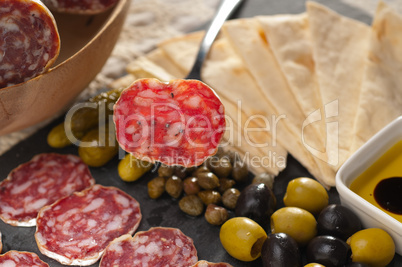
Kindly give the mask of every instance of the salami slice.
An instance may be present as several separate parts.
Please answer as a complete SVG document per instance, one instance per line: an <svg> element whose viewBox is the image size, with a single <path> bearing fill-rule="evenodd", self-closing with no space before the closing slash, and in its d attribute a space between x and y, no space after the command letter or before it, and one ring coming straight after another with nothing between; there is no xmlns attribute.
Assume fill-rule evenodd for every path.
<svg viewBox="0 0 402 267"><path fill-rule="evenodd" d="M0 255L0 266L9 267L49 267L49 265L41 260L38 256L37 254L29 252L21 252L12 250L2 255Z"/></svg>
<svg viewBox="0 0 402 267"><path fill-rule="evenodd" d="M200 165L208 157L216 153L218 145L223 135L225 128L224 106L213 90L205 84L196 80L173 80L167 83L163 83L155 79L141 79L136 81L128 88L124 90L114 107L114 120L116 127L118 141L121 147L138 158L152 162L159 161L167 165L180 165L188 167Z"/></svg>
<svg viewBox="0 0 402 267"><path fill-rule="evenodd" d="M219 262L221 263L214 263L203 260L199 261L191 267L233 267L233 266L227 263Z"/></svg>
<svg viewBox="0 0 402 267"><path fill-rule="evenodd" d="M12 171L7 178L0 183L0 218L6 223L17 226L35 226L38 212L43 206L50 204L62 197L67 196L76 191L80 191L88 187L92 186L95 182L87 166L83 163L79 157L72 155L63 155L51 153L40 154L32 158L32 160L21 165Z"/></svg>
<svg viewBox="0 0 402 267"><path fill-rule="evenodd" d="M93 264L101 257L108 244L114 239L125 234L133 234L137 228L142 217L139 204L135 199L119 189L112 187L104 187L100 185L96 185L81 192L77 192L70 196L60 199L53 204L40 210L37 220L37 226L35 237L38 247L43 254L58 261L63 264L70 265L80 265L84 266Z"/></svg>
<svg viewBox="0 0 402 267"><path fill-rule="evenodd" d="M100 267L110 267L114 266L125 267L154 267L177 266L183 267L190 266L196 263L198 259L196 249L191 238L183 234L179 229L160 227L154 227L149 230L136 233L134 237L126 235L119 238L110 243L100 263Z"/></svg>
<svg viewBox="0 0 402 267"><path fill-rule="evenodd" d="M55 21L53 16L47 8L38 0L0 0L0 88L17 84L26 81L43 73L54 63L59 54L60 48L60 39Z"/></svg>
<svg viewBox="0 0 402 267"><path fill-rule="evenodd" d="M103 12L115 5L119 0L42 0L50 9L55 11L64 13L81 14L95 14Z"/></svg>

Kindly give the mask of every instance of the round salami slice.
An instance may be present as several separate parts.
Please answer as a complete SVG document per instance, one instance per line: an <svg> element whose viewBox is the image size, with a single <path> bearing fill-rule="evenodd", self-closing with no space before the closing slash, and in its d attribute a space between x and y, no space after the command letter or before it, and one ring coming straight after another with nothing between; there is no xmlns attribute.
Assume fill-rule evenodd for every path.
<svg viewBox="0 0 402 267"><path fill-rule="evenodd" d="M88 168L79 157L72 155L63 155L51 153L40 154L32 158L32 160L21 165L12 171L7 178L0 183L0 218L6 223L17 226L35 226L38 212L43 206L50 204L62 197L67 196L76 191L80 191L88 187L92 186L95 182Z"/></svg>
<svg viewBox="0 0 402 267"><path fill-rule="evenodd" d="M26 267L49 267L49 265L41 260L38 256L37 254L29 252L21 252L12 250L2 255L0 255L0 266L9 267L7 266L13 267L11 266Z"/></svg>
<svg viewBox="0 0 402 267"><path fill-rule="evenodd" d="M208 157L215 154L225 129L224 107L220 100L213 90L205 84L197 80L173 80L167 83L163 83L156 79L141 79L134 82L131 86L124 90L114 107L114 120L116 127L118 142L123 149L132 154L137 158L153 162L159 161L167 165L180 165L188 167L200 165Z"/></svg>
<svg viewBox="0 0 402 267"><path fill-rule="evenodd" d="M115 5L119 0L42 0L50 9L55 11L64 13L81 14L95 14L103 12Z"/></svg>
<svg viewBox="0 0 402 267"><path fill-rule="evenodd" d="M233 266L227 263L219 262L221 263L214 263L203 260L199 261L197 263L190 267L233 267Z"/></svg>
<svg viewBox="0 0 402 267"><path fill-rule="evenodd" d="M59 54L60 48L60 39L55 21L53 16L45 5L38 0L0 0L0 88L9 86L24 82L45 72L55 61Z"/></svg>
<svg viewBox="0 0 402 267"><path fill-rule="evenodd" d="M191 266L196 263L198 259L196 249L191 238L183 234L178 228L154 227L149 230L136 233L133 238L128 235L122 236L109 244L104 255L101 260L100 267L113 267L111 266L128 267L134 266L141 267L152 267L178 266L182 267Z"/></svg>
<svg viewBox="0 0 402 267"><path fill-rule="evenodd" d="M60 199L53 204L40 210L37 220L37 226L35 237L38 247L43 254L58 261L63 264L68 265L79 265L84 266L93 264L101 257L108 244L114 239L125 234L133 234L138 227L142 217L139 204L135 199L119 189L112 187L104 187L100 185L96 185L81 192L77 192L70 196Z"/></svg>

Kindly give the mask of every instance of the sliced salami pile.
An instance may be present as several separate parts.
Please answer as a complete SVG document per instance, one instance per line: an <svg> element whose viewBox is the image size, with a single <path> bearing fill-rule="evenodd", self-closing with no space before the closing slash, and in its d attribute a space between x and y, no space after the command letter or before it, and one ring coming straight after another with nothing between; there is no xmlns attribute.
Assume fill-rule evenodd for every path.
<svg viewBox="0 0 402 267"><path fill-rule="evenodd" d="M0 20L0 88L17 84L28 80L46 71L55 61L59 54L60 48L60 39L55 21L53 16L47 8L38 0L0 0L0 7L1 13Z"/></svg>
<svg viewBox="0 0 402 267"><path fill-rule="evenodd" d="M125 267L133 267L131 266L146 267L178 266L182 267L191 266L196 263L198 259L196 249L194 246L192 239L183 234L179 229L160 227L154 227L149 230L136 233L134 237L126 235L114 240L108 247L101 261L100 267L110 267L114 266Z"/></svg>
<svg viewBox="0 0 402 267"><path fill-rule="evenodd" d="M202 260L200 261L199 261L191 267L233 267L233 266L227 263L219 262L221 263L214 263Z"/></svg>
<svg viewBox="0 0 402 267"><path fill-rule="evenodd" d="M0 183L0 218L6 223L17 226L35 226L38 212L43 206L50 204L63 197L71 194L76 191L80 191L88 187L92 186L95 182L87 166L83 163L79 157L72 155L64 155L49 153L36 155L32 160L21 165L12 171L7 178Z"/></svg>
<svg viewBox="0 0 402 267"><path fill-rule="evenodd" d="M96 262L102 255L108 244L114 239L125 234L133 234L137 228L142 217L139 204L135 199L119 189L112 187L106 187L99 185L96 185L83 191L61 199L49 206L47 206L40 210L37 220L37 229L35 235L36 242L41 252L45 255L67 265L90 265Z"/></svg>
<svg viewBox="0 0 402 267"><path fill-rule="evenodd" d="M60 12L78 14L94 14L103 12L115 5L119 0L43 0L44 3L52 10Z"/></svg>
<svg viewBox="0 0 402 267"><path fill-rule="evenodd" d="M17 266L20 267L49 267L49 265L41 260L40 259L35 253L25 252L20 252L11 250L6 253L2 255L0 255L0 266L9 267Z"/></svg>
<svg viewBox="0 0 402 267"><path fill-rule="evenodd" d="M114 121L116 125L117 139L122 148L137 158L153 162L159 161L167 165L180 165L188 167L200 165L208 157L215 154L225 129L224 107L220 100L213 90L205 84L196 80L173 80L168 83L163 83L156 79L139 79L123 91L114 108Z"/></svg>

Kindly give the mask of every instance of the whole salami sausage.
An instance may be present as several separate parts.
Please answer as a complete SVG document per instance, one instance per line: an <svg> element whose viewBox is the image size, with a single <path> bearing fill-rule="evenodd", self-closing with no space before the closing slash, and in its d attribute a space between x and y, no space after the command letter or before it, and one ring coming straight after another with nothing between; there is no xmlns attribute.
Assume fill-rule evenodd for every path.
<svg viewBox="0 0 402 267"><path fill-rule="evenodd" d="M55 21L53 16L45 5L38 0L0 0L0 88L9 86L24 82L45 72L55 61L59 54L60 48L60 39Z"/></svg>
<svg viewBox="0 0 402 267"><path fill-rule="evenodd" d="M195 264L192 266L190 267L234 267L230 264L221 262L219 263L214 263L203 260L202 260L200 261L199 261Z"/></svg>
<svg viewBox="0 0 402 267"><path fill-rule="evenodd" d="M0 266L9 267L7 266L30 267L49 267L49 265L41 260L40 259L37 254L29 252L21 252L12 250L2 255L0 255Z"/></svg>
<svg viewBox="0 0 402 267"><path fill-rule="evenodd" d="M154 227L149 230L136 233L133 238L129 235L125 235L111 242L107 248L105 253L101 260L100 267L111 267L115 266L124 267L130 267L134 266L139 267L159 267L172 266L189 267L196 263L198 259L196 249L191 238L183 234L178 228Z"/></svg>
<svg viewBox="0 0 402 267"><path fill-rule="evenodd" d="M119 0L42 0L51 10L64 13L81 14L95 14L103 12L115 5Z"/></svg>
<svg viewBox="0 0 402 267"><path fill-rule="evenodd" d="M7 178L0 183L0 218L6 223L17 226L35 226L38 212L43 206L50 204L62 197L67 196L76 191L80 191L88 187L92 186L95 182L87 166L83 163L79 157L72 155L63 155L52 153L46 153L35 156L29 161L19 166L10 173Z"/></svg>
<svg viewBox="0 0 402 267"><path fill-rule="evenodd" d="M70 196L61 199L52 204L41 209L38 215L35 238L40 251L45 255L56 260L65 265L79 265L84 266L93 264L101 257L108 244L114 239L125 234L133 234L138 227L142 216L139 204L135 199L119 189L112 187L106 187L99 185L96 185L81 192L77 192Z"/></svg>
<svg viewBox="0 0 402 267"><path fill-rule="evenodd" d="M220 100L213 90L205 84L197 80L173 80L167 83L163 83L156 79L140 79L124 90L114 107L114 120L116 127L117 140L123 149L140 159L152 162L159 161L167 165L181 165L187 167L198 166L208 157L215 154L225 129L224 107Z"/></svg>

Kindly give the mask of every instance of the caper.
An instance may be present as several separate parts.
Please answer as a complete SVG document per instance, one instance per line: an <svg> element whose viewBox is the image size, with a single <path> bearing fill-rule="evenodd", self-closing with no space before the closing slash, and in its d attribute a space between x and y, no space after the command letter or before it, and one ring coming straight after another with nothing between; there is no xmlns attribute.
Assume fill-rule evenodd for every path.
<svg viewBox="0 0 402 267"><path fill-rule="evenodd" d="M272 190L273 189L273 185L275 176L271 174L264 172L265 173L261 173L255 176L252 181L253 184L258 184L263 183L269 188Z"/></svg>
<svg viewBox="0 0 402 267"><path fill-rule="evenodd" d="M213 204L217 204L221 202L222 198L220 193L214 190L204 190L202 191L201 191L197 194L203 202L206 205Z"/></svg>
<svg viewBox="0 0 402 267"><path fill-rule="evenodd" d="M210 157L205 161L205 165L208 169L213 170L213 168L217 166L219 161L219 157L218 157L215 155Z"/></svg>
<svg viewBox="0 0 402 267"><path fill-rule="evenodd" d="M158 170L158 175L161 177L167 177L165 178L171 177L174 173L174 167L166 165L165 166L164 164L160 166Z"/></svg>
<svg viewBox="0 0 402 267"><path fill-rule="evenodd" d="M231 163L230 162L229 158L225 157L223 157L218 160L217 164L212 166L212 170L217 176L221 178L225 178L229 176L232 172L233 167Z"/></svg>
<svg viewBox="0 0 402 267"><path fill-rule="evenodd" d="M195 195L186 195L188 196L184 196L179 202L179 206L182 211L189 215L193 216L197 216L201 215L204 209L204 207L203 203L199 197Z"/></svg>
<svg viewBox="0 0 402 267"><path fill-rule="evenodd" d="M172 197L175 198L179 198L182 193L183 189L183 184L181 179L176 176L173 175L172 177L168 178L165 185L165 189L168 194Z"/></svg>
<svg viewBox="0 0 402 267"><path fill-rule="evenodd" d="M222 179L219 179L219 183L220 183L218 190L222 195L227 189L234 187L233 186L237 183L232 179L224 178L220 178Z"/></svg>
<svg viewBox="0 0 402 267"><path fill-rule="evenodd" d="M148 182L147 186L148 188L148 194L150 198L155 199L159 198L164 192L165 190L165 183L166 181L164 177L157 177Z"/></svg>
<svg viewBox="0 0 402 267"><path fill-rule="evenodd" d="M183 189L184 191L187 195L196 194L199 192L200 192L200 187L198 183L198 178L196 177L187 177L183 182Z"/></svg>
<svg viewBox="0 0 402 267"><path fill-rule="evenodd" d="M235 181L239 182L243 182L247 180L248 176L248 168L247 164L243 161L236 161L233 166L232 176Z"/></svg>
<svg viewBox="0 0 402 267"><path fill-rule="evenodd" d="M188 169L184 167L180 166L175 166L174 169L174 174L172 174L176 176L181 179L182 179L186 178L189 173L188 174Z"/></svg>
<svg viewBox="0 0 402 267"><path fill-rule="evenodd" d="M226 190L222 196L222 202L226 208L231 209L235 209L237 202L238 199L240 195L240 191L238 189L234 188L229 188L231 189Z"/></svg>
<svg viewBox="0 0 402 267"><path fill-rule="evenodd" d="M202 172L204 173L199 173L197 179L198 177L198 184L204 189L213 189L219 186L219 180L217 176L214 173L210 172Z"/></svg>
<svg viewBox="0 0 402 267"><path fill-rule="evenodd" d="M193 173L193 176L198 176L199 173L206 172L211 172L211 171L206 165L202 165L196 169Z"/></svg>
<svg viewBox="0 0 402 267"><path fill-rule="evenodd" d="M212 224L213 225L220 225L227 221L229 217L228 211L224 208L216 205L214 204L209 204L206 209L204 216L208 223Z"/></svg>

